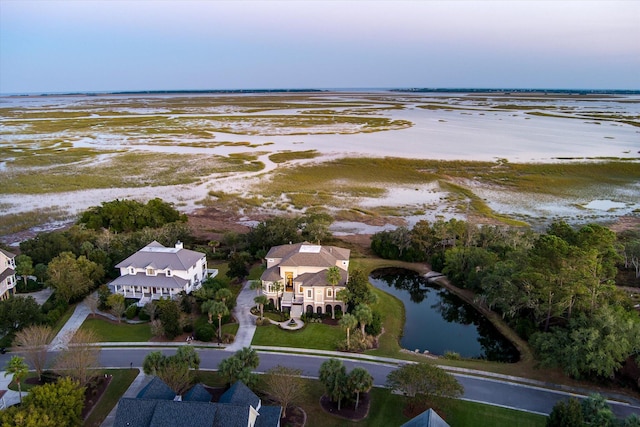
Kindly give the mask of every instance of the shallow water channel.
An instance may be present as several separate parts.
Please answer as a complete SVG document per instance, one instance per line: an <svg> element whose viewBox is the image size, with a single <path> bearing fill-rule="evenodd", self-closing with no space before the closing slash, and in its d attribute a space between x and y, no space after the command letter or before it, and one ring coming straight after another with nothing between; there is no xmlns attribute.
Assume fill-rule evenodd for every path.
<svg viewBox="0 0 640 427"><path fill-rule="evenodd" d="M400 299L404 304L406 317L403 337L401 339L401 346L412 351L417 349L421 352L427 350L434 355L443 355L448 351L455 352L466 358L481 358L495 361L514 362L518 360L519 354L512 344L497 331L490 322L476 310L445 289L428 284L426 279L411 270L393 268L386 268L373 271L369 279L374 286Z"/></svg>

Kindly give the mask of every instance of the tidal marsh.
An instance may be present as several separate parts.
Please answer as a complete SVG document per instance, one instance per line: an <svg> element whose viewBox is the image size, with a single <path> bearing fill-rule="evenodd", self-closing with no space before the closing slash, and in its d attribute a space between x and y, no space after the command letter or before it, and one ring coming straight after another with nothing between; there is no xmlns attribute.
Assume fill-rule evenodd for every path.
<svg viewBox="0 0 640 427"><path fill-rule="evenodd" d="M636 97L539 95L531 96L400 93L345 93L314 92L281 94L110 95L96 96L5 97L0 107L0 202L3 222L17 224L11 215L33 213L33 219L46 216L53 197L58 207L50 212L52 221L113 198L150 198L160 196L186 210L213 205L244 211L296 212L323 208L339 220L373 220L377 223L471 215L504 223L547 221L559 216L580 221L593 218L607 220L640 210L637 196L640 173L636 126L640 115L640 100ZM596 198L625 202L624 208L600 212L583 207Z"/></svg>

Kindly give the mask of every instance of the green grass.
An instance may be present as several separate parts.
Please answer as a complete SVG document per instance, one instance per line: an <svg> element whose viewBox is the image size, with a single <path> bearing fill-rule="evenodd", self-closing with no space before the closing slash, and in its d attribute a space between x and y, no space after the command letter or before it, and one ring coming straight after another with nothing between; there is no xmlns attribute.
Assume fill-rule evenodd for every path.
<svg viewBox="0 0 640 427"><path fill-rule="evenodd" d="M148 342L152 337L149 323L135 324L128 324L123 322L119 324L113 323L97 318L87 318L80 328L94 330L99 338L99 342Z"/></svg>
<svg viewBox="0 0 640 427"><path fill-rule="evenodd" d="M109 374L113 376L109 386L83 424L86 427L97 427L101 425L104 420L115 406L120 398L126 391L139 373L139 369L109 369L102 371L102 374Z"/></svg>
<svg viewBox="0 0 640 427"><path fill-rule="evenodd" d="M316 349L323 350L336 350L338 342L346 337L340 327L314 323L308 323L303 328L295 331L283 330L277 325L261 326L256 328L256 332L253 338L252 345L273 346Z"/></svg>
<svg viewBox="0 0 640 427"><path fill-rule="evenodd" d="M542 427L546 425L546 416L493 406L472 402L458 400L450 402L451 407L447 421L452 427L480 427L484 426L501 427Z"/></svg>

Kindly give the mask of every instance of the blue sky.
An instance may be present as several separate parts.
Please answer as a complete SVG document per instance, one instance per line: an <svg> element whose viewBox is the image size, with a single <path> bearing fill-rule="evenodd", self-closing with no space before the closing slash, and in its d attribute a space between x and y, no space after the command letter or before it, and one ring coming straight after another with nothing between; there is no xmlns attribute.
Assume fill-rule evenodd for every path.
<svg viewBox="0 0 640 427"><path fill-rule="evenodd" d="M0 0L0 93L20 93L139 90L271 88L470 87L640 89L640 1L506 1L366 1L92 1Z"/></svg>

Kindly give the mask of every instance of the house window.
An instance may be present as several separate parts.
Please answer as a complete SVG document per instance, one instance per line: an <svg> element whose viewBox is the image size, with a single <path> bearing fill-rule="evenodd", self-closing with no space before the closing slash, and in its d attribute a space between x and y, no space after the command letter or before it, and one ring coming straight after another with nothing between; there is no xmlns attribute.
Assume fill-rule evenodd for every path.
<svg viewBox="0 0 640 427"><path fill-rule="evenodd" d="M327 289L327 296L330 297L332 296L332 291L331 289Z"/></svg>
<svg viewBox="0 0 640 427"><path fill-rule="evenodd" d="M131 275L135 274L135 271L133 267L130 267L129 270L129 274L131 274Z"/></svg>
<svg viewBox="0 0 640 427"><path fill-rule="evenodd" d="M155 276L155 270L153 268L149 267L146 270L146 275L151 276Z"/></svg>
<svg viewBox="0 0 640 427"><path fill-rule="evenodd" d="M172 276L172 272L171 270L167 270L166 274L168 277Z"/></svg>
<svg viewBox="0 0 640 427"><path fill-rule="evenodd" d="M312 290L310 289L308 290L307 291L307 298L312 298Z"/></svg>

